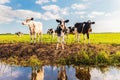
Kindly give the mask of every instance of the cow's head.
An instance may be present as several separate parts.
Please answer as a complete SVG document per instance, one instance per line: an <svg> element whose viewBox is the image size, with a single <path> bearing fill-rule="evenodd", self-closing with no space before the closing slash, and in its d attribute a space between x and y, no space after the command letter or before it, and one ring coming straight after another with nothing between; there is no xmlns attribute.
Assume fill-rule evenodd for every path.
<svg viewBox="0 0 120 80"><path fill-rule="evenodd" d="M56 19L56 22L58 22L62 29L65 29L65 23L68 23L69 21L70 20L66 20L62 19L63 20Z"/></svg>
<svg viewBox="0 0 120 80"><path fill-rule="evenodd" d="M22 25L28 25L29 22L35 19L33 18L29 18L27 17L25 21L22 22Z"/></svg>
<svg viewBox="0 0 120 80"><path fill-rule="evenodd" d="M91 20L86 21L88 22L84 22L85 26L86 27L87 27L88 32L92 32L91 24L95 24L95 22L91 22Z"/></svg>
<svg viewBox="0 0 120 80"><path fill-rule="evenodd" d="M54 31L52 28L50 29L48 29L47 34L52 34Z"/></svg>
<svg viewBox="0 0 120 80"><path fill-rule="evenodd" d="M95 22L91 22L91 20L88 20L87 23L91 24L95 24Z"/></svg>

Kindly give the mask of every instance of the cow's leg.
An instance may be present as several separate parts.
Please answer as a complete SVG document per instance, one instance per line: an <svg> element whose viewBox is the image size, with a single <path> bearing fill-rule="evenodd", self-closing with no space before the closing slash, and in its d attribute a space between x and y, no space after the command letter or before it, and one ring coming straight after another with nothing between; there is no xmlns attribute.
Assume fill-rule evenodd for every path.
<svg viewBox="0 0 120 80"><path fill-rule="evenodd" d="M38 40L37 38L38 42L42 42L42 33L38 33Z"/></svg>
<svg viewBox="0 0 120 80"><path fill-rule="evenodd" d="M61 40L64 44L65 42L65 36L63 32L62 31L61 38L63 40Z"/></svg>
<svg viewBox="0 0 120 80"><path fill-rule="evenodd" d="M52 34L52 38L54 38L54 31Z"/></svg>
<svg viewBox="0 0 120 80"><path fill-rule="evenodd" d="M61 46L62 44L62 49L64 49L64 43L62 41Z"/></svg>
<svg viewBox="0 0 120 80"><path fill-rule="evenodd" d="M85 41L83 41L85 44L86 37L85 33L84 35L83 33L83 40Z"/></svg>
<svg viewBox="0 0 120 80"><path fill-rule="evenodd" d="M56 49L60 48L59 47L60 41L60 36L58 36L57 43Z"/></svg>
<svg viewBox="0 0 120 80"><path fill-rule="evenodd" d="M66 38L67 36L66 40L67 39L66 43L69 42L69 33L67 33Z"/></svg>
<svg viewBox="0 0 120 80"><path fill-rule="evenodd" d="M87 35L88 43L90 43L89 34L88 32Z"/></svg>
<svg viewBox="0 0 120 80"><path fill-rule="evenodd" d="M54 34L52 32L51 37L51 44L53 42Z"/></svg>
<svg viewBox="0 0 120 80"><path fill-rule="evenodd" d="M75 42L79 40L78 39L77 35L79 34L75 33L75 37L74 40Z"/></svg>
<svg viewBox="0 0 120 80"><path fill-rule="evenodd" d="M42 42L43 36L42 31L40 34L40 42Z"/></svg>
<svg viewBox="0 0 120 80"><path fill-rule="evenodd" d="M32 33L30 31L30 43L32 43Z"/></svg>
<svg viewBox="0 0 120 80"><path fill-rule="evenodd" d="M62 49L64 49L64 35L60 38L62 38L61 43Z"/></svg>
<svg viewBox="0 0 120 80"><path fill-rule="evenodd" d="M77 36L78 40L78 44L80 41L80 34L79 32Z"/></svg>
<svg viewBox="0 0 120 80"><path fill-rule="evenodd" d="M34 35L33 38L34 36L33 42L36 43L36 33L34 33Z"/></svg>
<svg viewBox="0 0 120 80"><path fill-rule="evenodd" d="M37 41L39 44L40 38L40 33L37 33Z"/></svg>

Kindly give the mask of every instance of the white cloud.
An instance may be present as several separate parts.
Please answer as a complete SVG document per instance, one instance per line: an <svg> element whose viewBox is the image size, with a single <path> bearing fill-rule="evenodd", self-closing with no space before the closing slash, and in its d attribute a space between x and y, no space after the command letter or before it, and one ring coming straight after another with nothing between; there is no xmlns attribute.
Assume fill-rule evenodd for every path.
<svg viewBox="0 0 120 80"><path fill-rule="evenodd" d="M41 4L39 5L46 3L53 2L57 2L57 0L37 0L36 3L37 4Z"/></svg>
<svg viewBox="0 0 120 80"><path fill-rule="evenodd" d="M11 7L3 5L0 5L0 14L1 12L0 17L0 23L8 23L14 21L14 20L17 21L18 19L22 19L28 17L33 17L37 19L40 19L42 17L41 13L35 12L28 10L13 10ZM15 20L15 19L16 19L17 20Z"/></svg>
<svg viewBox="0 0 120 80"><path fill-rule="evenodd" d="M87 8L87 5L83 4L78 4L74 3L76 4L72 4L71 8L77 10L83 10Z"/></svg>
<svg viewBox="0 0 120 80"><path fill-rule="evenodd" d="M68 8L60 8L59 6L55 5L45 5L47 6L42 6L42 9L45 10L44 16L45 15L48 17L44 18L44 19L48 20L46 18L50 19L50 17L52 19L59 18L59 17L64 15L68 15L69 11L68 13ZM51 16L52 16L53 17L51 17Z"/></svg>
<svg viewBox="0 0 120 80"><path fill-rule="evenodd" d="M85 11L75 11L75 15L76 14L82 15L86 13Z"/></svg>
<svg viewBox="0 0 120 80"><path fill-rule="evenodd" d="M37 0L36 3L36 4L40 4L47 3L50 1L48 0Z"/></svg>
<svg viewBox="0 0 120 80"><path fill-rule="evenodd" d="M13 19L6 17L0 16L0 23L8 23L13 21L15 19Z"/></svg>
<svg viewBox="0 0 120 80"><path fill-rule="evenodd" d="M86 17L82 15L79 17L83 19Z"/></svg>
<svg viewBox="0 0 120 80"><path fill-rule="evenodd" d="M110 68L106 71L103 73L98 69L95 68L90 71L91 76L91 80L119 80L120 78L119 73L120 73L118 69L114 68Z"/></svg>
<svg viewBox="0 0 120 80"><path fill-rule="evenodd" d="M108 16L106 16L106 15L100 19L96 20L96 25L95 23L96 28L95 26L94 31L99 32L120 32L120 23L119 25L120 18L120 14L119 16L120 12L120 11L116 12L118 11L114 11L110 13L105 13L110 15Z"/></svg>
<svg viewBox="0 0 120 80"><path fill-rule="evenodd" d="M35 12L28 10L17 10L13 11L15 12L14 16L15 14L15 17L20 18L33 17L37 19L40 19L42 17L41 13Z"/></svg>
<svg viewBox="0 0 120 80"><path fill-rule="evenodd" d="M10 3L9 2L11 1L9 0L0 0L0 4Z"/></svg>
<svg viewBox="0 0 120 80"><path fill-rule="evenodd" d="M60 15L66 15L69 13L67 11L69 10L66 8L61 9L60 7L56 5L44 6L41 8L45 10L45 12L41 14L42 13L32 11L30 10L19 9L17 10L13 10L11 7L3 5L0 5L0 14L1 12L0 19L0 23L9 23L13 21L19 22L20 21L22 20L20 19L25 19L27 17L34 17L36 19L50 20L53 19L60 18Z"/></svg>
<svg viewBox="0 0 120 80"><path fill-rule="evenodd" d="M1 5L0 6L0 14L1 12L0 17L0 23L5 23L10 22L14 20L12 17L12 12L13 14L12 8L7 6Z"/></svg>
<svg viewBox="0 0 120 80"><path fill-rule="evenodd" d="M50 11L54 13L58 13L60 10L59 6L55 5L46 5L48 6L43 6L42 9L48 11Z"/></svg>
<svg viewBox="0 0 120 80"><path fill-rule="evenodd" d="M93 15L88 14L87 17L90 18L95 18L95 16Z"/></svg>
<svg viewBox="0 0 120 80"><path fill-rule="evenodd" d="M109 13L106 13L105 16L111 16L113 14Z"/></svg>
<svg viewBox="0 0 120 80"><path fill-rule="evenodd" d="M53 14L50 12L46 12L42 15L42 19L46 20L55 19L59 18L59 15L57 14Z"/></svg>
<svg viewBox="0 0 120 80"><path fill-rule="evenodd" d="M68 8L65 8L60 10L63 15L68 15L69 13L68 12Z"/></svg>
<svg viewBox="0 0 120 80"><path fill-rule="evenodd" d="M106 13L102 12L93 11L91 14L95 16L100 16L105 14Z"/></svg>
<svg viewBox="0 0 120 80"><path fill-rule="evenodd" d="M94 11L87 15L88 18L95 18L99 16L104 16L105 14L105 12L102 12Z"/></svg>

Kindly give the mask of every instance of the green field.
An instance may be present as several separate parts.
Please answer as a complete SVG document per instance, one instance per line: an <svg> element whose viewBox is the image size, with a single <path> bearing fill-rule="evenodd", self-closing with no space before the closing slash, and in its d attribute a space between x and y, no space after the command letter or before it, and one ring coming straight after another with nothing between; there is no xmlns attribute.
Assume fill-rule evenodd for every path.
<svg viewBox="0 0 120 80"><path fill-rule="evenodd" d="M91 33L90 36L90 42L93 43L100 43L115 44L120 44L120 33ZM29 43L30 42L30 38L29 35L23 35L22 37L18 37L18 36L13 34L9 35L4 34L6 35L1 34L0 37L0 43L14 43L18 42ZM43 43L49 43L53 42L53 43L57 42L57 37L56 37L52 40L50 35L44 34L42 39ZM70 43L75 43L75 36L73 35L69 35L68 38L65 38L66 42L72 44ZM83 36L81 33L80 37L81 35L81 42L79 43L83 43Z"/></svg>

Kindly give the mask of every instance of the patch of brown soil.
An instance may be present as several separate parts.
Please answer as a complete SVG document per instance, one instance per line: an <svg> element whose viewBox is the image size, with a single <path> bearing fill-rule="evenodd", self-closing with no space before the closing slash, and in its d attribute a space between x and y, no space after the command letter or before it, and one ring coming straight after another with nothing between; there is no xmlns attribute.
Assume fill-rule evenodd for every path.
<svg viewBox="0 0 120 80"><path fill-rule="evenodd" d="M95 53L96 53L97 55L100 50L104 50L110 53L111 54L113 54L117 52L118 51L120 51L120 45L116 45L102 44L77 44L65 45L65 49L64 50L60 49L56 50L55 47L56 49L56 44L35 44L19 43L16 43L12 44L0 44L0 59L3 60L1 59L6 59L6 60L11 57L13 56L17 56L19 59L20 60L25 59L23 60L27 60L30 56L35 55L41 60L41 61L50 63L61 58L65 58L69 56L73 56L78 53L82 50L88 51L89 50L90 50Z"/></svg>

